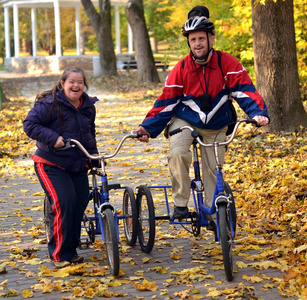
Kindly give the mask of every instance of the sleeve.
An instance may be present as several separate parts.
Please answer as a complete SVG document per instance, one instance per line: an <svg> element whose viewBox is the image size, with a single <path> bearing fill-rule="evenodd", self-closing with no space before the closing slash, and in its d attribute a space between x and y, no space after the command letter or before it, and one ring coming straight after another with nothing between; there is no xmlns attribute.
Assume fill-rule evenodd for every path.
<svg viewBox="0 0 307 300"><path fill-rule="evenodd" d="M47 126L51 116L49 115L50 105L46 105L43 101L39 101L41 102L36 103L34 107L30 110L26 118L23 122L24 132L31 138L48 146L49 147L53 147L57 139L61 135L57 132L56 132Z"/></svg>
<svg viewBox="0 0 307 300"><path fill-rule="evenodd" d="M225 57L226 63L222 62L222 66L226 65L226 76L227 86L229 89L232 96L247 115L251 118L257 115L261 115L269 118L267 107L263 99L256 89L252 81L247 72L240 62L234 57L227 53L224 57Z"/></svg>
<svg viewBox="0 0 307 300"><path fill-rule="evenodd" d="M98 151L96 137L96 127L95 123L96 115L96 109L94 105L93 111L94 109L93 116L93 120L91 128L91 133L94 143L93 149L92 150L90 154L96 154L100 153Z"/></svg>
<svg viewBox="0 0 307 300"><path fill-rule="evenodd" d="M144 120L140 125L144 127L150 134L152 138L157 137L163 130L171 119L176 113L176 107L182 98L183 92L182 67L182 61L180 61L169 74L166 78L162 94L158 97L154 104L152 108L147 114Z"/></svg>

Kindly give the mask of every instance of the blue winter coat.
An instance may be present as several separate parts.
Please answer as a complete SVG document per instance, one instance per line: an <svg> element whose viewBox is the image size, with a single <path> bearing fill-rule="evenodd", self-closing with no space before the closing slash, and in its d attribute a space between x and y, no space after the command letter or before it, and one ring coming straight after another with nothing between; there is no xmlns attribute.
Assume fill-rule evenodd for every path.
<svg viewBox="0 0 307 300"><path fill-rule="evenodd" d="M95 120L96 112L94 103L99 100L95 97L90 97L85 93L82 94L83 103L79 110L74 107L66 98L64 93L58 91L56 95L61 108L64 121L63 125L58 117L58 110L55 104L52 107L52 95L49 95L36 101L34 107L31 109L23 123L25 133L31 138L37 141L37 149L35 154L68 171L77 172L84 170L86 163L86 158L82 151L77 147L61 151L55 151L54 145L57 139L61 135L65 139L72 138L80 141L90 154L94 154L98 153L95 136Z"/></svg>

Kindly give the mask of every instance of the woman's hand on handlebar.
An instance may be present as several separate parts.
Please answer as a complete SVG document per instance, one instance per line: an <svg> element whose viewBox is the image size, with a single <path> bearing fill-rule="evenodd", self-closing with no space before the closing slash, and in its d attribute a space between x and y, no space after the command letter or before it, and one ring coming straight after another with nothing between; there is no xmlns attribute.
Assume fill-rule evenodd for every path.
<svg viewBox="0 0 307 300"><path fill-rule="evenodd" d="M88 159L89 164L94 167L101 167L101 161L97 159L98 160L92 159ZM99 156L99 154L97 153L95 154L90 154L93 156Z"/></svg>
<svg viewBox="0 0 307 300"><path fill-rule="evenodd" d="M64 146L65 146L65 144L63 140L63 137L61 136L60 135L57 139L56 143L54 144L54 148L57 148L55 149L60 148Z"/></svg>
<svg viewBox="0 0 307 300"><path fill-rule="evenodd" d="M141 126L140 125L136 131L139 136L140 134L140 137L138 137L138 140L142 142L146 142L146 144L149 140L150 134L144 127Z"/></svg>
<svg viewBox="0 0 307 300"><path fill-rule="evenodd" d="M257 115L252 118L252 119L256 121L257 123L258 124L253 124L254 127L259 126L257 127L263 126L265 126L269 123L269 119L267 117L259 115Z"/></svg>

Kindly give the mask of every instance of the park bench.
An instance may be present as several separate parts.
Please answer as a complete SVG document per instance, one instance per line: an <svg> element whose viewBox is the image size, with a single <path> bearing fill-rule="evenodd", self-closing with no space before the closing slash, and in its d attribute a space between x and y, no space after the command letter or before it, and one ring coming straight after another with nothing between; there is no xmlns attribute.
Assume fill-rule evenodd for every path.
<svg viewBox="0 0 307 300"><path fill-rule="evenodd" d="M137 69L137 61L133 60L130 59L130 57L126 57L129 59L125 60L118 60L117 63L117 69L127 70L128 71L131 69ZM169 67L170 66L166 62L159 61L155 61L155 65L157 69L161 69L164 71L166 71Z"/></svg>
<svg viewBox="0 0 307 300"><path fill-rule="evenodd" d="M118 70L127 70L129 73L129 70L133 69L137 69L137 63L133 54L119 54L121 55L117 55L117 62L116 60ZM94 77L98 77L101 76L101 71L100 67L99 56L93 56L92 62L93 64L93 71ZM161 69L165 71L169 68L169 64L167 64L166 60L165 62L161 61L155 61L155 65L157 69Z"/></svg>

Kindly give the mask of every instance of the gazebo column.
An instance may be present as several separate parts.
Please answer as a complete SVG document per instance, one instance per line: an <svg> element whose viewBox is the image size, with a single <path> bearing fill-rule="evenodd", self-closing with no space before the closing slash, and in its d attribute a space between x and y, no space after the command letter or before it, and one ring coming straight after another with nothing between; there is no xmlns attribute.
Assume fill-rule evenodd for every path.
<svg viewBox="0 0 307 300"><path fill-rule="evenodd" d="M121 54L121 50L120 33L120 18L119 9L119 5L115 5L115 27L116 45L116 54Z"/></svg>
<svg viewBox="0 0 307 300"><path fill-rule="evenodd" d="M75 9L75 23L76 39L76 52L78 53L75 53L79 56L81 52L80 49L80 19L79 6L76 6Z"/></svg>
<svg viewBox="0 0 307 300"><path fill-rule="evenodd" d="M55 32L55 43L56 49L55 53L57 57L60 57L62 55L61 46L61 41L60 22L60 15L59 4L59 0L55 0L53 1L54 7L54 14Z"/></svg>
<svg viewBox="0 0 307 300"><path fill-rule="evenodd" d="M17 4L14 4L13 7L13 19L14 37L14 49L15 55L14 55L17 59L20 55L20 51L19 36L19 23L18 8Z"/></svg>
<svg viewBox="0 0 307 300"><path fill-rule="evenodd" d="M128 52L129 54L133 54L133 34L132 29L129 23L128 24Z"/></svg>
<svg viewBox="0 0 307 300"><path fill-rule="evenodd" d="M9 8L10 7L6 6L4 8L4 22L5 40L5 46L6 58L10 58L11 57L10 44L10 37L9 14Z"/></svg>
<svg viewBox="0 0 307 300"><path fill-rule="evenodd" d="M36 10L35 8L31 8L31 15L32 33L32 56L35 57L37 56L37 43L36 26Z"/></svg>

